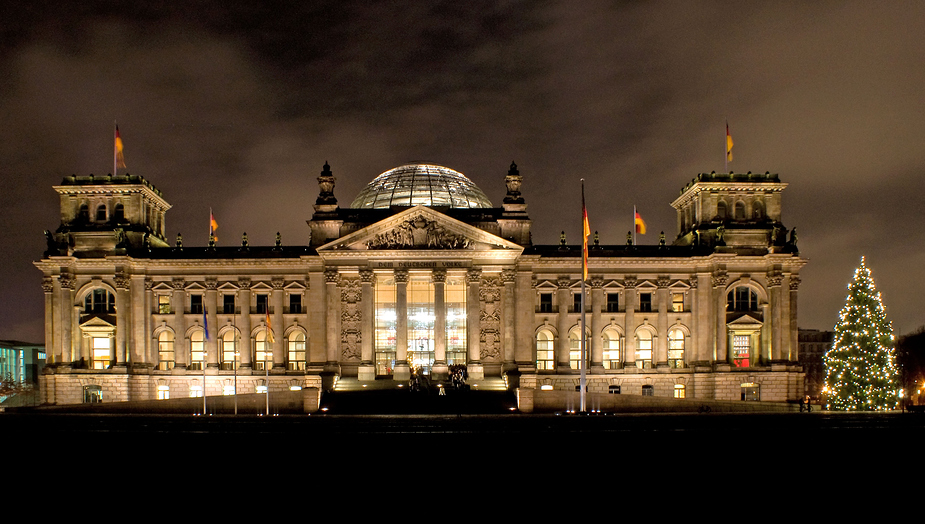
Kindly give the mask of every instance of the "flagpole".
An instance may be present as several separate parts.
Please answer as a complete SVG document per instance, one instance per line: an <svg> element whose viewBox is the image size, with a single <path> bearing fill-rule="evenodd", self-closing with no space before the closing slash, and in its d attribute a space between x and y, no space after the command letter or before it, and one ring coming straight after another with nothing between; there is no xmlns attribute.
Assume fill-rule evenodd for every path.
<svg viewBox="0 0 925 524"><path fill-rule="evenodd" d="M726 120L726 135L724 138L724 174L729 172L728 167L728 139L729 135L728 124L728 120Z"/></svg>
<svg viewBox="0 0 925 524"><path fill-rule="evenodd" d="M118 131L117 133L118 126L117 128L117 123L114 119L114 153L113 160L114 166L113 173L113 177L117 176L118 153L117 149Z"/></svg>
<svg viewBox="0 0 925 524"><path fill-rule="evenodd" d="M633 226L633 245L635 246L637 243L637 227L636 222L637 210L635 205L634 204L633 218L633 222L632 220Z"/></svg>
<svg viewBox="0 0 925 524"><path fill-rule="evenodd" d="M582 213L582 230L583 242L582 265L581 296L580 304L581 310L580 320L581 338L580 367L580 382L579 386L580 394L580 412L585 414L586 410L586 389L587 345L585 308L586 296L586 281L588 274L588 264L587 255L588 249L587 242L588 228L587 213L585 205L584 192L584 179L581 179Z"/></svg>

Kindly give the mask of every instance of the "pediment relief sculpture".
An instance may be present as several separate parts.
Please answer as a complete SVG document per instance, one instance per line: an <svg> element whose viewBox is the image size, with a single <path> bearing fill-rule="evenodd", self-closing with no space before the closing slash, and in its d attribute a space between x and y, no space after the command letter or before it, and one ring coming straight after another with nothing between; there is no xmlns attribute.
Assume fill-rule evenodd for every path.
<svg viewBox="0 0 925 524"><path fill-rule="evenodd" d="M442 225L421 215L407 219L392 229L379 234L367 241L367 248L373 250L419 248L448 249L467 249L472 242L469 238L450 232Z"/></svg>

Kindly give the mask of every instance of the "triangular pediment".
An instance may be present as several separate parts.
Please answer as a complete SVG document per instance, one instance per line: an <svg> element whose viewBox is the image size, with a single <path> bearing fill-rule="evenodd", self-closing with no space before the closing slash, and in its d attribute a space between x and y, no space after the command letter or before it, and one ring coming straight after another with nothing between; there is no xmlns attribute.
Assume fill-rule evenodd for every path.
<svg viewBox="0 0 925 524"><path fill-rule="evenodd" d="M727 323L727 328L732 329L738 328L741 329L759 329L762 325L762 321L757 319L747 313Z"/></svg>
<svg viewBox="0 0 925 524"><path fill-rule="evenodd" d="M522 252L523 247L514 243L436 211L420 204L319 247L317 252L346 251L440 250L462 250L477 251L506 250Z"/></svg>

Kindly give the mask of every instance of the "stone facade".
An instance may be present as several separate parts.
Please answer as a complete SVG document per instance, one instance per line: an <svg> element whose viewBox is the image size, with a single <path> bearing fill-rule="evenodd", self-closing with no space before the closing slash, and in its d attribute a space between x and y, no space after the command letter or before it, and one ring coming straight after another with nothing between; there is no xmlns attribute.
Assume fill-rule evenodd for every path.
<svg viewBox="0 0 925 524"><path fill-rule="evenodd" d="M46 231L48 249L36 266L43 272L47 359L41 390L47 403L113 402L202 395L221 395L235 379L239 393L331 387L337 377L406 379L415 371L443 378L453 365L465 365L470 377L505 376L520 389L575 391L581 363L582 245L533 245L521 186L524 178L513 164L505 179L508 191L501 207L487 207L480 191L479 207L418 202L384 208L357 203L341 209L334 195L335 176L327 164L321 172L309 246L249 246L185 247L179 234L172 247L164 235L167 204L160 192L142 177L68 177L55 189L61 197L61 225L54 233ZM585 287L588 392L731 401L793 401L804 393L797 337L797 300L803 260L796 247L796 233L780 223L780 193L786 186L775 174L699 174L672 204L678 211L679 235L670 246L662 237L657 245L589 245L589 276ZM465 176L443 167L425 166L445 177ZM392 187L379 176L376 191ZM401 167L404 177L418 166Z"/></svg>

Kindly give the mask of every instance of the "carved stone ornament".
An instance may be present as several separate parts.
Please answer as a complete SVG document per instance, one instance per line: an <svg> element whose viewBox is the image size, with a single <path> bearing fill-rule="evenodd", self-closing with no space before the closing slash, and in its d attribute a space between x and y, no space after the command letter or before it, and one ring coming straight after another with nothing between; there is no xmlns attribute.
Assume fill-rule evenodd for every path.
<svg viewBox="0 0 925 524"><path fill-rule="evenodd" d="M447 231L442 225L421 215L417 215L406 220L391 230L379 234L367 242L367 248L373 250L416 248L449 249L464 249L469 247L471 243L470 239Z"/></svg>
<svg viewBox="0 0 925 524"><path fill-rule="evenodd" d="M697 289L699 280L696 276L693 276L689 278L688 282L690 286L691 289Z"/></svg>
<svg viewBox="0 0 925 524"><path fill-rule="evenodd" d="M515 283L516 270L512 269L503 269L501 273L501 281L506 285Z"/></svg>
<svg viewBox="0 0 925 524"><path fill-rule="evenodd" d="M283 278L281 277L274 277L271 281L272 286L274 290L282 290L284 287L285 282Z"/></svg>
<svg viewBox="0 0 925 524"><path fill-rule="evenodd" d="M660 288L667 288L670 284L670 277L666 276L658 276L656 280L657 287Z"/></svg>
<svg viewBox="0 0 925 524"><path fill-rule="evenodd" d="M341 282L342 287L341 292L341 349L343 360L348 361L358 361L361 357L361 336L362 314L358 303L361 299L360 279L350 279L344 278Z"/></svg>
<svg viewBox="0 0 925 524"><path fill-rule="evenodd" d="M604 284L604 280L602 278L598 277L592 277L590 280L590 286L594 289L598 289L602 288Z"/></svg>
<svg viewBox="0 0 925 524"><path fill-rule="evenodd" d="M363 269L359 271L360 281L366 283L372 283L374 278L374 272L369 269Z"/></svg>
<svg viewBox="0 0 925 524"><path fill-rule="evenodd" d="M626 276L623 281L623 284L625 288L629 289L637 287L638 281L636 276Z"/></svg>
<svg viewBox="0 0 925 524"><path fill-rule="evenodd" d="M801 280L799 276L791 275L789 283L789 287L791 291L797 291L801 282Z"/></svg>
<svg viewBox="0 0 925 524"><path fill-rule="evenodd" d="M772 287L776 287L781 285L783 278L781 271L773 270L768 272L766 277L768 285Z"/></svg>
<svg viewBox="0 0 925 524"><path fill-rule="evenodd" d="M207 290L216 290L218 286L217 279L214 277L207 277L205 281L205 286Z"/></svg>
<svg viewBox="0 0 925 524"><path fill-rule="evenodd" d="M446 269L434 269L432 272L432 281L435 283L446 283Z"/></svg>
<svg viewBox="0 0 925 524"><path fill-rule="evenodd" d="M150 278L145 278L144 282L145 290L148 291L152 291L154 286L154 281Z"/></svg>
<svg viewBox="0 0 925 524"><path fill-rule="evenodd" d="M712 283L713 287L722 287L726 285L727 279L727 274L725 269L718 269L713 272L712 278Z"/></svg>
<svg viewBox="0 0 925 524"><path fill-rule="evenodd" d="M339 275L337 269L332 268L328 268L324 270L325 283L337 283Z"/></svg>
<svg viewBox="0 0 925 524"><path fill-rule="evenodd" d="M494 277L487 277L482 280L479 291L480 308L479 313L479 348L481 361L499 361L501 354L501 307L500 303L501 295L500 289L501 283L500 278Z"/></svg>
<svg viewBox="0 0 925 524"><path fill-rule="evenodd" d="M251 285L251 279L248 277L240 277L238 280L238 285L239 289L245 290L250 289Z"/></svg>
<svg viewBox="0 0 925 524"><path fill-rule="evenodd" d="M44 293L49 293L53 292L54 288L54 283L52 277L43 277L42 288Z"/></svg>
<svg viewBox="0 0 925 524"><path fill-rule="evenodd" d="M172 287L176 290L181 290L185 289L185 282L183 278L173 278L171 282Z"/></svg>

